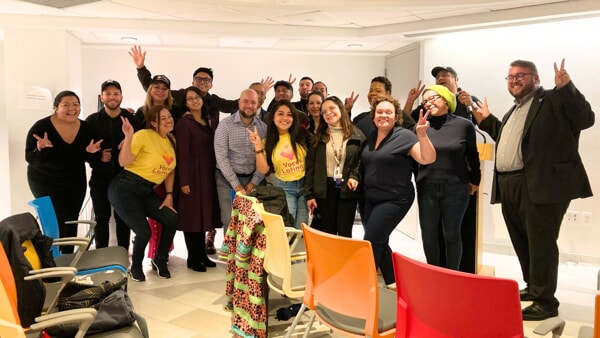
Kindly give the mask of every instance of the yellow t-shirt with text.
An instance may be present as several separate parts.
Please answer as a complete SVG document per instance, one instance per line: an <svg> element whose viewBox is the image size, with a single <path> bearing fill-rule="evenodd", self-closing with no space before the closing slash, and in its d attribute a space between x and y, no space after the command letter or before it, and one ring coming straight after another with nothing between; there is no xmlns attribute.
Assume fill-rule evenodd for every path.
<svg viewBox="0 0 600 338"><path fill-rule="evenodd" d="M176 166L175 151L170 141L167 137L163 137L151 129L142 129L133 135L131 146L131 151L136 157L133 162L125 167L125 169L147 180L158 184L162 183L169 174Z"/></svg>
<svg viewBox="0 0 600 338"><path fill-rule="evenodd" d="M306 149L298 144L296 146L297 154L294 154L290 139L290 134L288 133L279 136L279 140L272 153L271 158L274 168L274 176L283 181L295 181L305 177L305 167Z"/></svg>

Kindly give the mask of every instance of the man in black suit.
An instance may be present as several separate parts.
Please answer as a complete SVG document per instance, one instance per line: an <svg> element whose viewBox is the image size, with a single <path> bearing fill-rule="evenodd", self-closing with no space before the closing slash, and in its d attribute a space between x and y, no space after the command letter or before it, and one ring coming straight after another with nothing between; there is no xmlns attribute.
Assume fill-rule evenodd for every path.
<svg viewBox="0 0 600 338"><path fill-rule="evenodd" d="M572 199L592 196L590 184L578 151L579 132L594 125L595 115L585 97L578 91L564 67L564 58L559 68L554 63L555 77L555 89L545 90L540 85L536 65L529 61L518 60L511 63L507 78L508 90L515 99L515 104L500 121L490 113L486 102L473 114L479 127L496 140L496 159L492 192L492 203L501 203L503 214L511 240L519 260L524 280L528 286L520 292L521 301L534 301L531 305L522 310L523 320L540 320L558 315L559 302L554 295L557 285L558 263L559 253L557 243L562 219Z"/></svg>

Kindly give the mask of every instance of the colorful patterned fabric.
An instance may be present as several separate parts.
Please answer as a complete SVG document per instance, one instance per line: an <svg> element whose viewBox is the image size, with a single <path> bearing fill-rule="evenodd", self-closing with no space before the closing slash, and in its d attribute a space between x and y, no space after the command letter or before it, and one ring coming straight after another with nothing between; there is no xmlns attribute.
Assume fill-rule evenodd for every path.
<svg viewBox="0 0 600 338"><path fill-rule="evenodd" d="M226 257L227 261L226 278L226 294L228 301L226 308L233 312L232 325L232 331L240 337L249 338L266 338L267 314L265 299L263 292L263 269L266 244L266 234L263 221L257 211L259 203L255 198L238 194L234 197L231 220L225 235L220 254Z"/></svg>

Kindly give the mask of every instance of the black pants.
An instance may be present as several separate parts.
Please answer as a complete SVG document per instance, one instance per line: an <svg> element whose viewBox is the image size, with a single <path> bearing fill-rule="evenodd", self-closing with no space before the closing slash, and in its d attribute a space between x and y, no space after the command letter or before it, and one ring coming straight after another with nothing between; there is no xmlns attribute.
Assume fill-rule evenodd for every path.
<svg viewBox="0 0 600 338"><path fill-rule="evenodd" d="M524 280L528 286L530 295L534 297L534 303L538 303L546 309L552 311L558 308L559 302L554 296L557 286L559 255L557 241L563 217L569 205L570 201L548 204L535 204L530 197L525 176L521 173L498 176L498 185L502 207L502 211L513 246L519 260Z"/></svg>
<svg viewBox="0 0 600 338"><path fill-rule="evenodd" d="M147 221L147 217L152 218L162 224L160 240L155 258L156 261L165 262L168 260L168 255L178 223L177 214L167 207L159 208L163 201L153 190L154 184L145 180L141 177L126 171L124 171L112 180L108 190L108 196L114 208L121 216L128 226L136 235L133 246L132 263L132 267L141 267L144 256L144 252L151 236L151 230Z"/></svg>
<svg viewBox="0 0 600 338"><path fill-rule="evenodd" d="M95 231L95 243L97 248L107 247L109 243L109 223L112 212L112 207L108 198L108 187L112 178L110 174L93 172L89 183L90 189L90 194L93 205L96 224ZM118 245L128 250L130 241L130 229L115 211L114 215L116 226L116 232Z"/></svg>
<svg viewBox="0 0 600 338"><path fill-rule="evenodd" d="M325 199L316 198L317 206L322 218L321 219L319 230L332 234L352 238L352 231L356 210L357 200L353 198L349 199L343 199L340 197L341 189L335 187L335 183L332 178L327 178L327 194Z"/></svg>
<svg viewBox="0 0 600 338"><path fill-rule="evenodd" d="M82 175L74 174L67 180L61 180L51 179L28 172L28 181L31 192L37 198L45 196L50 196L58 222L60 237L75 237L77 234L77 225L69 224L65 224L66 221L70 221L77 220L85 197L86 189L86 182L85 173ZM61 253L72 253L74 250L74 246L61 246Z"/></svg>

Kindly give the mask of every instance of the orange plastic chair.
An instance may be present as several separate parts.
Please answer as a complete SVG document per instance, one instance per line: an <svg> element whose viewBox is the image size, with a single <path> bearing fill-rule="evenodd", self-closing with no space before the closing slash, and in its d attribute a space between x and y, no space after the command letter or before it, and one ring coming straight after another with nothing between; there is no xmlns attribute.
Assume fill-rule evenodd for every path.
<svg viewBox="0 0 600 338"><path fill-rule="evenodd" d="M394 337L396 329L396 301L395 293L382 286L378 285L375 263L370 242L366 241L342 237L325 233L302 224L307 256L307 265L304 304L315 312L316 317L320 322L334 331L349 337Z"/></svg>
<svg viewBox="0 0 600 338"><path fill-rule="evenodd" d="M595 295L595 308L594 323L593 327L588 326L584 326L580 327L578 334L578 338L600 338L600 294Z"/></svg>
<svg viewBox="0 0 600 338"><path fill-rule="evenodd" d="M518 284L513 280L476 275L447 269L420 262L394 252L393 257L397 289L397 319L396 338L414 337L445 338L457 337L466 338L493 337L524 337L524 333ZM555 338L561 335L564 328L564 320L556 317L542 323L534 332L540 334L545 334L552 331Z"/></svg>

